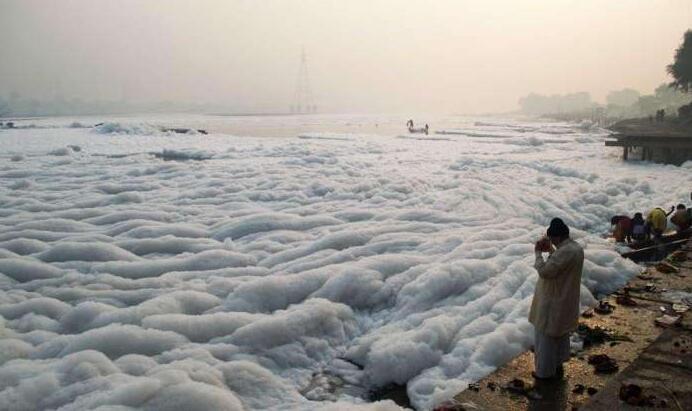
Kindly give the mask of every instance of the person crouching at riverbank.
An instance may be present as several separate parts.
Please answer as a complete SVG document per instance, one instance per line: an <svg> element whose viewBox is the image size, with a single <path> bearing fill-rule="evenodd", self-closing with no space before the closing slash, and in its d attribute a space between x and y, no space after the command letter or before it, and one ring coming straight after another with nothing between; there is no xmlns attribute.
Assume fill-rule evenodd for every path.
<svg viewBox="0 0 692 411"><path fill-rule="evenodd" d="M658 260L665 258L665 247L662 237L667 228L667 218L674 210L673 206L667 214L661 207L656 207L649 212L646 219L646 224L656 246L657 246L656 250L655 257Z"/></svg>
<svg viewBox="0 0 692 411"><path fill-rule="evenodd" d="M632 220L627 216L619 215L611 218L611 225L614 227L613 234L616 242L623 242L627 241L629 244L632 240Z"/></svg>
<svg viewBox="0 0 692 411"><path fill-rule="evenodd" d="M529 315L529 321L535 326L535 341L534 345L535 361L535 371L531 374L538 379L548 379L556 377L562 373L562 364L569 359L570 353L569 335L576 327L578 322L581 279L584 259L584 252L581 246L569 237L569 229L561 219L553 218L547 231L547 237L535 243L535 267L539 274ZM542 252L550 252L547 262L543 257Z"/></svg>
<svg viewBox="0 0 692 411"><path fill-rule="evenodd" d="M677 231L680 232L687 230L692 224L692 215L689 208L688 210L684 204L678 204L675 213L671 216L670 221L677 226Z"/></svg>

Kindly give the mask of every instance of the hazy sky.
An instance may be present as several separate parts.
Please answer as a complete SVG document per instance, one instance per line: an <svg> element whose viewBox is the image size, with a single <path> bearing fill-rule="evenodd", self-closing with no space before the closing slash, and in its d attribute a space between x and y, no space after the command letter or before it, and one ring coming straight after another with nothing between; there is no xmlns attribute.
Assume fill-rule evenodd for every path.
<svg viewBox="0 0 692 411"><path fill-rule="evenodd" d="M631 87L646 93L668 79L665 71L686 29L692 28L692 0L365 0L189 0L0 0L0 96L15 91L26 97L51 98L60 93L67 98L149 100L172 100L229 104L240 109L285 111L293 97L302 46L307 52L312 90L323 111L472 113L515 110L518 98L532 91L545 94L589 91L596 100L603 100L609 90Z"/></svg>

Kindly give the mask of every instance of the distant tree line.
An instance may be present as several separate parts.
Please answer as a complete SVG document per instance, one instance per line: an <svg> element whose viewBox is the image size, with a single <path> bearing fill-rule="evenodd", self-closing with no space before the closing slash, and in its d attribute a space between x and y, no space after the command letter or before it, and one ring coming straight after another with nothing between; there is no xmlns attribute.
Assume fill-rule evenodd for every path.
<svg viewBox="0 0 692 411"><path fill-rule="evenodd" d="M692 89L692 30L688 30L684 35L683 42L677 50L674 58L674 62L667 67L668 73L673 77L673 81L669 86L674 89L687 93ZM692 103L688 103L678 109L679 117L689 120L692 119Z"/></svg>
<svg viewBox="0 0 692 411"><path fill-rule="evenodd" d="M676 51L673 63L666 67L667 71L674 80L668 84L662 84L650 95L641 95L638 91L631 89L624 89L610 92L607 97L605 106L592 101L589 93L584 92L561 95L546 96L533 93L519 99L520 111L525 114L563 117L567 115L586 118L596 113L609 118L644 117L652 116L660 110L664 110L667 116L673 116L678 115L682 118L692 118L692 97L689 93L692 89L692 30L688 30L684 35L682 44Z"/></svg>
<svg viewBox="0 0 692 411"><path fill-rule="evenodd" d="M674 79L670 85L671 87L684 92L689 92L692 87L692 30L688 30L684 35L683 42L677 50L674 58L674 62L667 67L667 71Z"/></svg>
<svg viewBox="0 0 692 411"><path fill-rule="evenodd" d="M654 114L658 110L663 109L671 115L675 115L680 107L690 103L692 96L673 88L668 84L661 84L651 95L642 95L636 90L629 88L612 91L607 95L605 104L600 104L593 101L589 93L585 92L546 96L533 93L519 99L520 112L528 115L557 116L568 114L588 118L595 112L610 118L647 117Z"/></svg>
<svg viewBox="0 0 692 411"><path fill-rule="evenodd" d="M532 93L527 96L520 98L519 103L522 112L526 114L536 115L540 115L556 113L562 113L577 112L589 109L593 107L597 106L591 99L590 93L585 92L560 95L552 95L548 96Z"/></svg>

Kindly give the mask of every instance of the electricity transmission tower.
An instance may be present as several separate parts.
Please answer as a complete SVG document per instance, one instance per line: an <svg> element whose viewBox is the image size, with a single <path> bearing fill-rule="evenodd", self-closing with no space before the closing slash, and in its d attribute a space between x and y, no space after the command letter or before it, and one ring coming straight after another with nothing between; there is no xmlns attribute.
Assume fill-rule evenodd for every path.
<svg viewBox="0 0 692 411"><path fill-rule="evenodd" d="M301 60L293 102L290 108L291 113L300 114L314 113L317 111L317 107L314 102L310 86L306 54L304 48L301 53Z"/></svg>

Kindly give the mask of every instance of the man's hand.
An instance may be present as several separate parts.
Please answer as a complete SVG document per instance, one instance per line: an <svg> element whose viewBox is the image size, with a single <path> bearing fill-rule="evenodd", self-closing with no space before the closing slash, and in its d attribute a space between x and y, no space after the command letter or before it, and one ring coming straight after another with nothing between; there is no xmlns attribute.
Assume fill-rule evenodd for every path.
<svg viewBox="0 0 692 411"><path fill-rule="evenodd" d="M538 251L543 252L549 252L550 250L550 243L548 239L546 238L542 238L535 243L535 247L534 250L538 252Z"/></svg>
<svg viewBox="0 0 692 411"><path fill-rule="evenodd" d="M534 251L538 251L542 252L543 245L542 244L542 240L540 240L535 243Z"/></svg>

